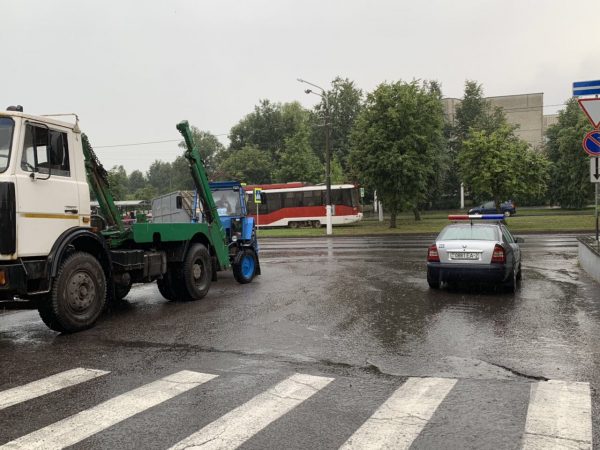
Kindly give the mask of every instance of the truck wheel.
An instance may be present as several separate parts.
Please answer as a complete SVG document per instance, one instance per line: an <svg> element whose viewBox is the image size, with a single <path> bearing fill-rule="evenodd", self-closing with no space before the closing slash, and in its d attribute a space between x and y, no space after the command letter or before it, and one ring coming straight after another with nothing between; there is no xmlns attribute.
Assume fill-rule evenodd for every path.
<svg viewBox="0 0 600 450"><path fill-rule="evenodd" d="M240 284L250 283L256 275L257 266L256 255L254 251L250 249L245 249L237 253L233 264L232 266L234 277Z"/></svg>
<svg viewBox="0 0 600 450"><path fill-rule="evenodd" d="M132 285L132 283L127 284L129 285L125 285L115 284L115 299L116 301L120 301L127 297L131 289Z"/></svg>
<svg viewBox="0 0 600 450"><path fill-rule="evenodd" d="M171 275L171 271L168 271L162 278L157 280L157 286L162 296L167 300L172 301L176 301L178 296L173 286L173 281Z"/></svg>
<svg viewBox="0 0 600 450"><path fill-rule="evenodd" d="M201 299L206 296L209 290L212 277L212 264L209 252L204 245L198 243L192 245L188 251L181 270L180 276L175 278L177 293L181 295L181 300L188 301L193 301Z"/></svg>
<svg viewBox="0 0 600 450"><path fill-rule="evenodd" d="M92 327L102 312L106 302L106 279L101 265L91 254L83 252L76 252L67 257L62 263L53 284L50 294L39 307L38 311L44 323L53 330L67 333L76 332Z"/></svg>

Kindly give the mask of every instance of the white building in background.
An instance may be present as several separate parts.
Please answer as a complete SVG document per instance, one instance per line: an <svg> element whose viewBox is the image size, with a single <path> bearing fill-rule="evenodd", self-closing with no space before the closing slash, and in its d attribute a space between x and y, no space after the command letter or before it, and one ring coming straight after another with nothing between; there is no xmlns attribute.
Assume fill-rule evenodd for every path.
<svg viewBox="0 0 600 450"><path fill-rule="evenodd" d="M486 99L491 102L492 106L496 106L503 109L509 123L518 125L516 132L517 136L528 142L532 149L539 151L545 141L544 136L547 127L555 123L558 118L557 114L544 116L543 111L543 93L531 93L527 94L521 94L490 97ZM461 104L461 99L453 98L443 98L444 111L447 119L450 123L454 124L456 119L456 107Z"/></svg>

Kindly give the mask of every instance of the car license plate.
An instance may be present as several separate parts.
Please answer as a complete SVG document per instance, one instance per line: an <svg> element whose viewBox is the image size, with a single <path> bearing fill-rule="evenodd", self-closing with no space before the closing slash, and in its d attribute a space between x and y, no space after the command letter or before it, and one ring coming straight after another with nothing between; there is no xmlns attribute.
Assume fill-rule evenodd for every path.
<svg viewBox="0 0 600 450"><path fill-rule="evenodd" d="M479 258L479 253L477 252L454 252L450 253L450 258L454 260L478 260Z"/></svg>

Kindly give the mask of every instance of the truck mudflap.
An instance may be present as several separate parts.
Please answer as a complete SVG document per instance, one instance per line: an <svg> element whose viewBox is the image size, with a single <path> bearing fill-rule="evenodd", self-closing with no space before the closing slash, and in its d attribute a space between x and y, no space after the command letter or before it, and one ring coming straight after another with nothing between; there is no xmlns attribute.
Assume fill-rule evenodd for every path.
<svg viewBox="0 0 600 450"><path fill-rule="evenodd" d="M12 300L15 295L23 295L27 294L27 278L24 266L21 264L4 264L0 266L0 300Z"/></svg>
<svg viewBox="0 0 600 450"><path fill-rule="evenodd" d="M15 185L11 182L0 182L0 254L9 255L16 253L16 208Z"/></svg>

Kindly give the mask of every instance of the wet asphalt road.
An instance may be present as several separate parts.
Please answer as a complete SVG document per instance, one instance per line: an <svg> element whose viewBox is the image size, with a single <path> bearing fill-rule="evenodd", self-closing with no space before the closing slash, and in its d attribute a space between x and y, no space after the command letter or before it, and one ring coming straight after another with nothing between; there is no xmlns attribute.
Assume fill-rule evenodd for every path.
<svg viewBox="0 0 600 450"><path fill-rule="evenodd" d="M412 448L519 448L523 436L532 384L545 379L588 382L592 389L592 412L599 411L597 389L600 383L600 290L578 266L575 236L527 236L523 249L523 283L515 295L476 285L455 290L430 291L425 280L425 253L431 237L300 239L265 239L261 241L262 276L249 285L238 285L229 273L223 274L204 300L186 304L165 302L153 284L134 288L124 304L105 314L94 329L73 335L59 335L46 329L35 311L4 311L0 316L0 392L77 367L109 371L104 375L0 410L0 445L183 369L215 375L219 377L109 427L74 444L72 448L168 448L295 373L332 378L332 382L242 443L242 449L289 448L338 448L410 377L440 377L458 380L413 442ZM593 417L593 443L599 442L600 419Z"/></svg>

